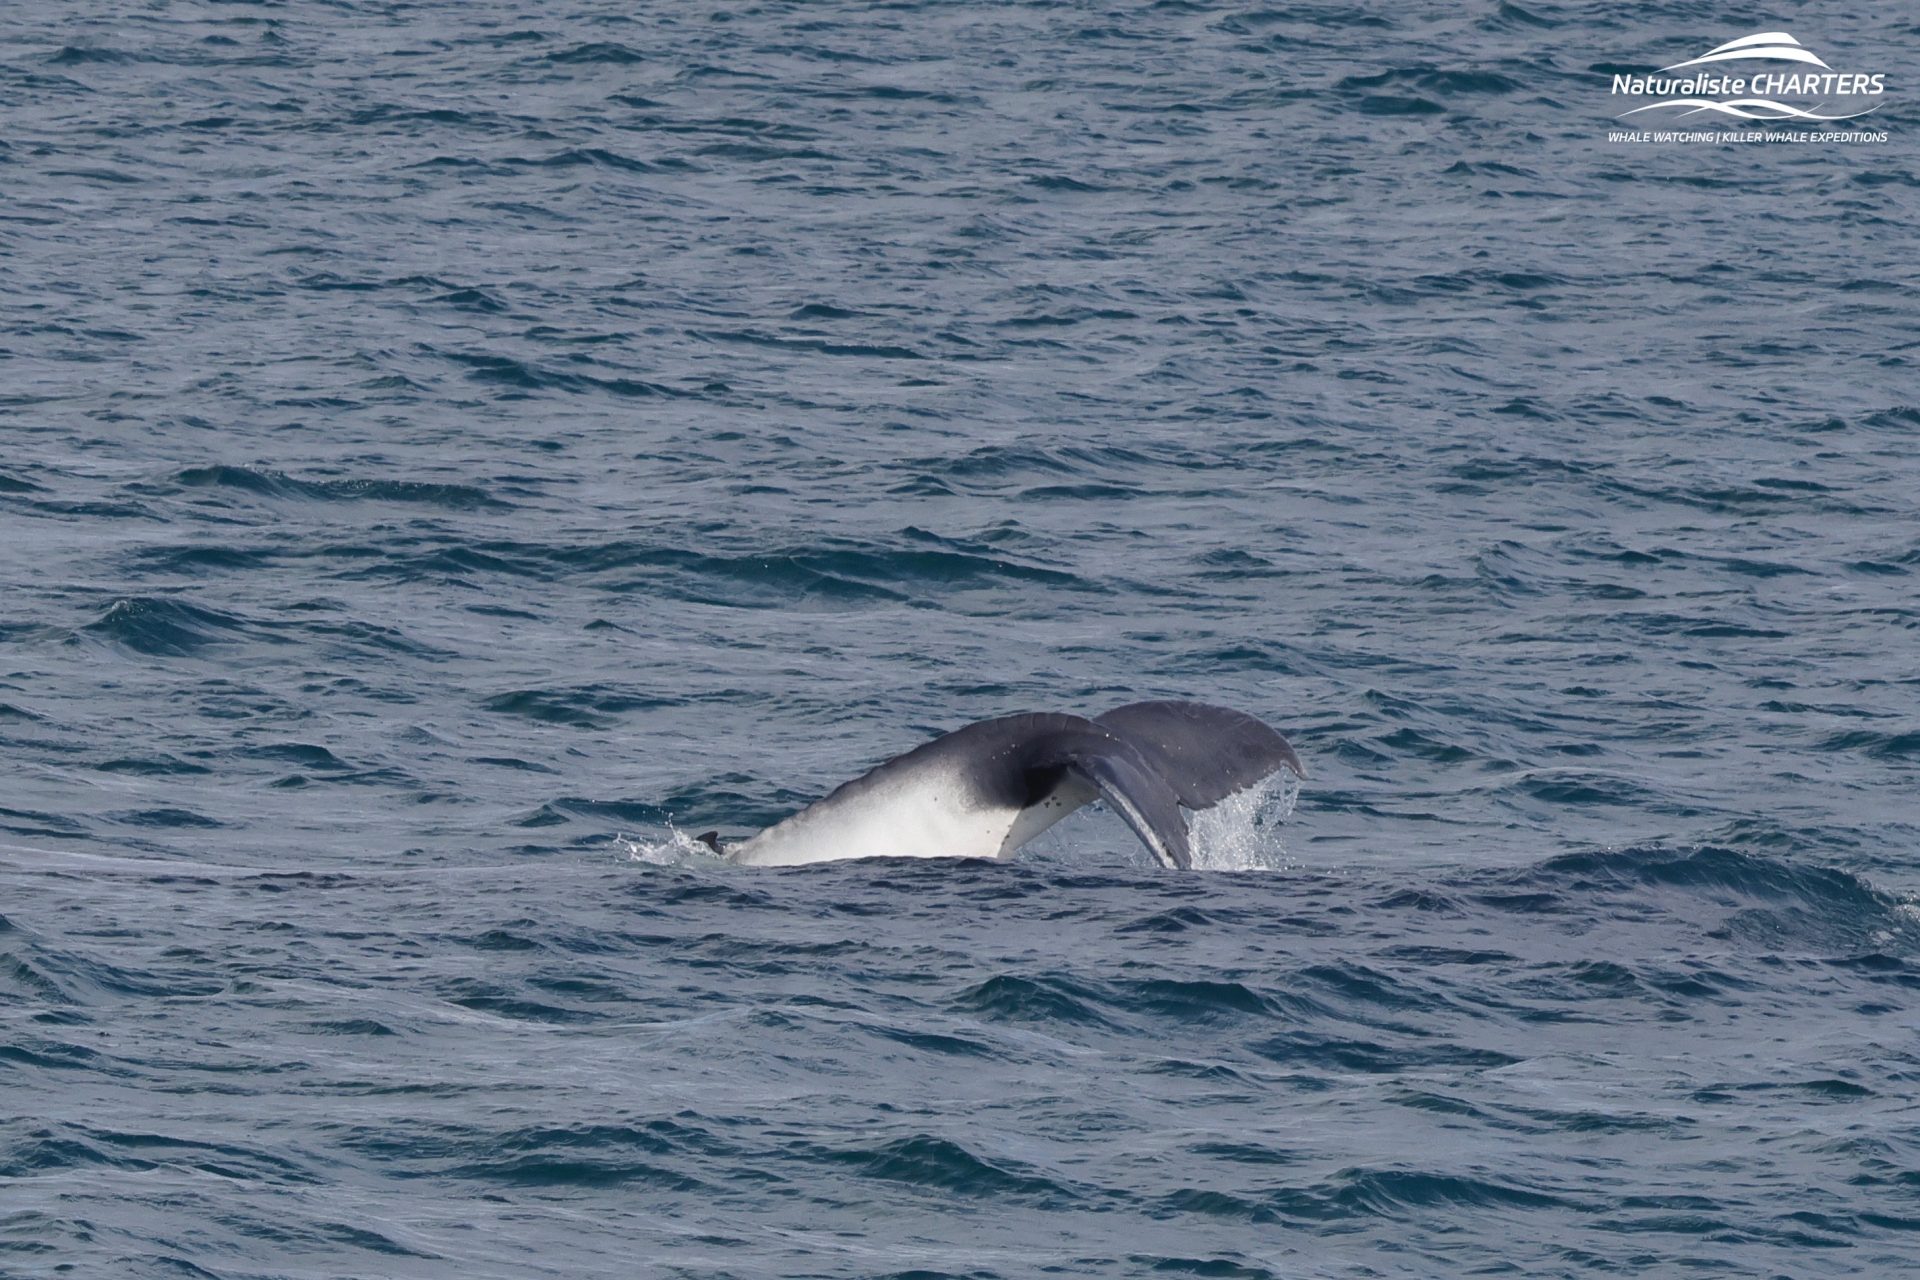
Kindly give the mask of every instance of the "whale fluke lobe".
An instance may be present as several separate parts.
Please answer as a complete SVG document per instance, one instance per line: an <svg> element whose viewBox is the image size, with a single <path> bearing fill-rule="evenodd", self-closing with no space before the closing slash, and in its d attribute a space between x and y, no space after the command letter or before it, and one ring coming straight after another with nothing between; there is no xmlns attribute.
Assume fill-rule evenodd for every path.
<svg viewBox="0 0 1920 1280"><path fill-rule="evenodd" d="M697 838L735 863L775 866L880 856L1005 858L1056 822L1096 798L1106 801L1163 866L1184 869L1192 867L1186 811L1204 810L1286 768L1305 777L1299 758L1285 738L1255 718L1229 709L1189 702L1155 701L1125 705L1094 719L1063 713L1023 713L970 724L896 757L748 840L724 845L712 831Z"/></svg>
<svg viewBox="0 0 1920 1280"><path fill-rule="evenodd" d="M1118 813L1162 866L1190 870L1191 858L1186 821L1180 810L1180 797L1135 746L1122 739L1106 738L1069 753L1064 765L1069 774L1092 786L1109 806Z"/></svg>
<svg viewBox="0 0 1920 1280"><path fill-rule="evenodd" d="M1177 792L1181 804L1192 810L1207 808L1286 767L1303 780L1306 772L1288 740L1255 717L1227 708L1185 701L1146 701L1122 706L1097 717L1095 721L1129 739Z"/></svg>

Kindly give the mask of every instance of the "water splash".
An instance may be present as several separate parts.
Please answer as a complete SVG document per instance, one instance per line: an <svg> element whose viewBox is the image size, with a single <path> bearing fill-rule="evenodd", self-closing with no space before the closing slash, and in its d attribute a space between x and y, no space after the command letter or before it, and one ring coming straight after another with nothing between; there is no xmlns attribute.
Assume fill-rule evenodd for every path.
<svg viewBox="0 0 1920 1280"><path fill-rule="evenodd" d="M1300 780L1283 769L1255 786L1226 798L1215 806L1194 815L1189 825L1193 869L1198 870L1282 870L1291 865L1281 837L1281 826L1293 811L1300 791Z"/></svg>
<svg viewBox="0 0 1920 1280"><path fill-rule="evenodd" d="M616 834L613 839L614 847L631 861L660 866L683 866L702 861L715 862L715 856L706 845L669 822L662 837L653 839Z"/></svg>

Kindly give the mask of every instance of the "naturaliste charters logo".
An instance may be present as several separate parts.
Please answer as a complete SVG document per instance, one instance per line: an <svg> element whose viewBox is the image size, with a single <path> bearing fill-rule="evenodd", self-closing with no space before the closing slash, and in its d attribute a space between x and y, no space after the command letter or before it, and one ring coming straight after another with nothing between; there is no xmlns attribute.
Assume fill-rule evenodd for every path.
<svg viewBox="0 0 1920 1280"><path fill-rule="evenodd" d="M1641 142L1684 141L1862 142L1887 140L1885 132L1845 124L1872 114L1884 103L1885 74L1837 70L1786 32L1773 31L1741 37L1647 75L1612 74L1611 98L1635 103L1616 117L1633 121L1637 128L1611 130L1609 140ZM1797 126L1843 126L1838 128L1773 128L1782 123Z"/></svg>

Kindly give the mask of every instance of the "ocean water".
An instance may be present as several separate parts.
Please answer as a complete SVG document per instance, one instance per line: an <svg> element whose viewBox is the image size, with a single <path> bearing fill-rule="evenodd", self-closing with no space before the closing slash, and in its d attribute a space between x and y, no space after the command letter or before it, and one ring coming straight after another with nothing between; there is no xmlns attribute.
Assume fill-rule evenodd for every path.
<svg viewBox="0 0 1920 1280"><path fill-rule="evenodd" d="M1878 145L1609 144L1608 76L1689 58L1760 23L1715 6L1090 4L114 3L9 5L0 86L0 1275L158 1277L1897 1276L1920 1268L1920 456L1915 20L1897 6L1798 5L1782 23L1836 68L1890 73ZM1009 864L870 861L769 872L700 857L685 832L748 833L888 756L971 720L1030 708L1091 712L1153 696L1241 707L1290 734L1311 779L1207 822L1201 872L1159 870L1112 814L1083 812Z"/></svg>

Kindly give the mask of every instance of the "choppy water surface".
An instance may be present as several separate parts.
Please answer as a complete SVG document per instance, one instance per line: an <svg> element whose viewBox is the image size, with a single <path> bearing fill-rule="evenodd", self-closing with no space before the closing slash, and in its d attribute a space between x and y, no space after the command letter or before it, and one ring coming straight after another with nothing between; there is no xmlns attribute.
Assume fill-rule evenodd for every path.
<svg viewBox="0 0 1920 1280"><path fill-rule="evenodd" d="M0 84L0 1274L136 1276L1891 1276L1920 1267L1920 918L1920 395L1914 391L1915 90L1893 73L1880 146L1609 147L1606 69L1650 70L1746 33L1693 6L769 5L443 3L12 6ZM1214 871L1160 872L1109 814L1078 816L1014 865L864 864L749 872L685 854L675 830L748 831L934 731L1017 709L1098 710L1160 695L1245 707L1291 734L1314 774L1278 830L1214 832ZM1885 9L1812 5L1791 31L1838 66L1895 73L1920 32Z"/></svg>

